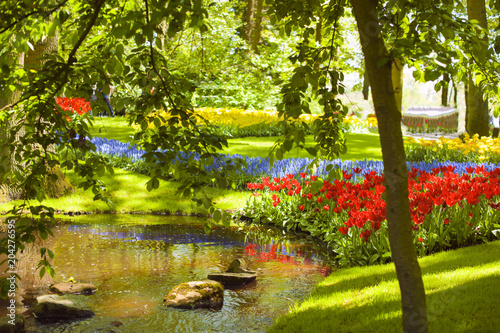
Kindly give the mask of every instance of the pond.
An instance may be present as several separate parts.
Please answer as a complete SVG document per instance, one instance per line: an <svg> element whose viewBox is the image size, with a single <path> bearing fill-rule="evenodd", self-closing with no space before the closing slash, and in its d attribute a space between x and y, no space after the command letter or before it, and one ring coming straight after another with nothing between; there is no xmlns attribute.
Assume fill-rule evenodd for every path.
<svg viewBox="0 0 500 333"><path fill-rule="evenodd" d="M277 317L287 312L291 305L304 299L316 284L331 272L328 256L324 249L310 240L285 236L281 231L265 228L214 227L209 235L204 233L203 219L190 217L119 215L90 215L59 223L54 229L54 236L48 245L55 253L54 267L57 273L52 282L60 282L71 277L78 282L89 282L95 284L99 290L92 296L80 295L94 311L96 315L92 318L79 321L45 324L38 323L34 318L28 319L27 332L230 332L265 332ZM258 274L256 281L244 287L224 290L224 305L220 311L202 309L194 310L182 310L163 307L163 297L175 286L183 282L207 279L208 273L224 271L235 258L244 258ZM33 297L47 293L48 282L38 283L23 281L20 292L23 296L21 312L31 307Z"/></svg>

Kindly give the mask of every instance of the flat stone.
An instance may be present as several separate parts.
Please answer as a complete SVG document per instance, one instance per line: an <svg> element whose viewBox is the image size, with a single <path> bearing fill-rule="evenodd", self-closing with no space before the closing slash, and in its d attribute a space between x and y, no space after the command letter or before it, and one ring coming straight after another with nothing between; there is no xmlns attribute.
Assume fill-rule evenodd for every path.
<svg viewBox="0 0 500 333"><path fill-rule="evenodd" d="M33 312L38 319L59 319L82 318L86 318L94 316L94 313L78 296L68 295L61 296L57 295L46 295L37 297Z"/></svg>
<svg viewBox="0 0 500 333"><path fill-rule="evenodd" d="M225 286L242 286L247 284L255 280L258 274L242 273L212 273L208 275L208 279L217 281L221 282Z"/></svg>
<svg viewBox="0 0 500 333"><path fill-rule="evenodd" d="M88 283L74 283L65 282L61 283L58 283L50 286L49 289L53 292L61 294L91 294L95 293L97 289L95 285Z"/></svg>
<svg viewBox="0 0 500 333"><path fill-rule="evenodd" d="M193 281L180 284L175 287L163 298L164 306L184 309L207 308L220 310L223 305L224 288L222 284L216 281L210 280L205 280L201 281Z"/></svg>

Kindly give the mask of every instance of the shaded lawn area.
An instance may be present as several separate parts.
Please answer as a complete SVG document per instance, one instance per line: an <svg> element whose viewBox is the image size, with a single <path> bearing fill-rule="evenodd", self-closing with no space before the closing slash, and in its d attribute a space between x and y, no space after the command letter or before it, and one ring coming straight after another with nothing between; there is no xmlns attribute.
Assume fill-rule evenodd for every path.
<svg viewBox="0 0 500 333"><path fill-rule="evenodd" d="M347 152L339 156L342 160L362 160L367 159L378 160L382 159L380 143L378 134L355 134L347 133ZM123 142L130 142L135 130L129 125L127 117L117 117L112 118L104 117L95 119L94 126L91 130L92 135L94 136L117 140ZM221 152L228 154L239 154L251 157L259 157L263 158L267 157L270 149L278 138L276 137L245 137L245 138L228 139L229 147ZM284 156L287 158L294 157L307 157L309 158L313 157L304 150L293 150ZM311 147L314 145L313 136L306 136L306 146Z"/></svg>
<svg viewBox="0 0 500 333"><path fill-rule="evenodd" d="M119 212L172 212L181 211L188 214L193 213L205 213L204 208L197 208L196 204L188 198L181 198L175 194L178 184L173 182L161 181L158 189L148 192L146 188L147 176L116 168L114 175L106 174L101 180L107 185L110 200L115 204L111 207L101 201L93 201L93 194L91 190L76 189L74 193L57 199L53 198L44 200L43 204L65 212L85 211L90 212L100 211ZM210 188L206 188L207 193L216 203L216 208L227 209L235 209L244 206L249 192L240 192ZM11 208L13 204L19 205L22 201L13 201L0 204L0 211L6 211ZM66 175L72 184L77 184L77 177L71 172ZM38 204L34 200L33 204Z"/></svg>
<svg viewBox="0 0 500 333"><path fill-rule="evenodd" d="M292 309L288 315L278 318L277 323L267 332L402 332L400 292L393 264L335 270L328 278L321 282L305 301ZM432 255L419 260L421 266L427 297L429 332L497 332L500 325L499 307L500 287L500 240L486 244L479 245Z"/></svg>

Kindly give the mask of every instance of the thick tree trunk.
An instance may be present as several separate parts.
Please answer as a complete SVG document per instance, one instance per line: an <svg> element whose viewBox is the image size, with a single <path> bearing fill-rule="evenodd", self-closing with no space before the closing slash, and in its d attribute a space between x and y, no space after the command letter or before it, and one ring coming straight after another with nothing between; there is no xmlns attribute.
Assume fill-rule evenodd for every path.
<svg viewBox="0 0 500 333"><path fill-rule="evenodd" d="M264 3L263 0L247 0L247 4L244 16L243 37L248 44L249 48L249 52L258 53L258 46L261 40L261 39L263 8Z"/></svg>
<svg viewBox="0 0 500 333"><path fill-rule="evenodd" d="M45 40L34 43L34 49L29 51L25 56L24 62L24 66L29 69L36 71L41 70L45 62L44 58L52 53L56 53L58 50L58 33L54 37L45 39ZM50 174L55 174L59 178L55 181L53 181L47 176L44 183L44 187L47 193L51 197L59 197L65 194L72 192L74 188L62 172L59 167L55 167L49 170ZM55 151L55 147L49 147L49 151L53 152ZM23 135L23 133L19 133L19 135Z"/></svg>
<svg viewBox="0 0 500 333"><path fill-rule="evenodd" d="M468 96L467 100L468 112L466 127L467 132L471 135L478 134L481 136L489 136L489 126L488 101L484 99L484 95L481 87L476 84L475 72L471 72L469 78ZM484 0L467 0L467 8L469 20L477 20L482 28L486 30L487 28L487 24L485 2ZM487 38L486 34L483 40L487 42Z"/></svg>
<svg viewBox="0 0 500 333"><path fill-rule="evenodd" d="M260 44L261 38L262 25L263 5L263 0L255 0L255 6L254 21L253 30L251 34L250 45L251 51L258 54L258 45Z"/></svg>
<svg viewBox="0 0 500 333"><path fill-rule="evenodd" d="M243 36L246 42L250 45L252 37L252 33L254 29L254 19L256 3L255 4L256 0L247 0L247 6L244 15L244 19Z"/></svg>
<svg viewBox="0 0 500 333"><path fill-rule="evenodd" d="M379 126L379 131L383 157L387 199L387 211L388 229L392 255L400 287L402 303L403 327L405 332L427 332L427 317L425 292L420 269L415 248L413 244L408 196L408 176L401 129L401 113L398 107L392 81L392 61L388 62L385 66L379 67L377 63L379 59L390 57L380 34L380 23L377 14L377 0L351 0L352 5L357 24L370 82L375 110Z"/></svg>
<svg viewBox="0 0 500 333"><path fill-rule="evenodd" d="M10 155L9 147L0 144L0 162L3 169L3 173L0 178L0 184L7 182L7 179L3 179L5 175L9 175L13 161ZM15 91L13 92L7 89L1 91L0 98L0 109L16 103L19 99L21 91ZM0 126L0 142L2 143L7 142L8 138L9 123L2 126ZM24 55L22 52L21 54L14 55L10 58L20 67L23 67L24 63Z"/></svg>

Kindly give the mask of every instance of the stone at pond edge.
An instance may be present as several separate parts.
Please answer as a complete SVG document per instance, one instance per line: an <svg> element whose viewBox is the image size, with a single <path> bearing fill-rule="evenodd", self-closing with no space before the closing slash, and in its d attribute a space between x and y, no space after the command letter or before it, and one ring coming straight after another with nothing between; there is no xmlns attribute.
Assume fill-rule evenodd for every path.
<svg viewBox="0 0 500 333"><path fill-rule="evenodd" d="M62 282L64 283L60 283L54 284L49 287L50 291L61 294L90 294L94 293L97 289L95 285L88 283L76 283Z"/></svg>
<svg viewBox="0 0 500 333"><path fill-rule="evenodd" d="M14 324L14 325L11 324L13 319L9 317L11 316L0 317L0 333L24 333L25 331L25 324L24 317L21 315L15 315Z"/></svg>
<svg viewBox="0 0 500 333"><path fill-rule="evenodd" d="M205 280L203 281L193 281L179 284L171 290L163 300L165 306L184 309L209 308L219 310L223 307L223 296L224 288L222 284L216 281Z"/></svg>
<svg viewBox="0 0 500 333"><path fill-rule="evenodd" d="M248 270L248 265L246 261L243 259L239 258L232 261L234 262L231 263L226 271L226 273L243 273L256 274L256 272L249 269Z"/></svg>
<svg viewBox="0 0 500 333"><path fill-rule="evenodd" d="M255 280L257 275L256 274L242 273L212 273L208 275L208 279L209 279L221 282L225 286L242 286L247 284Z"/></svg>
<svg viewBox="0 0 500 333"><path fill-rule="evenodd" d="M37 297L33 312L38 319L61 319L82 318L86 318L94 316L94 312L77 296L71 295L66 295L62 296L56 295L45 295Z"/></svg>

